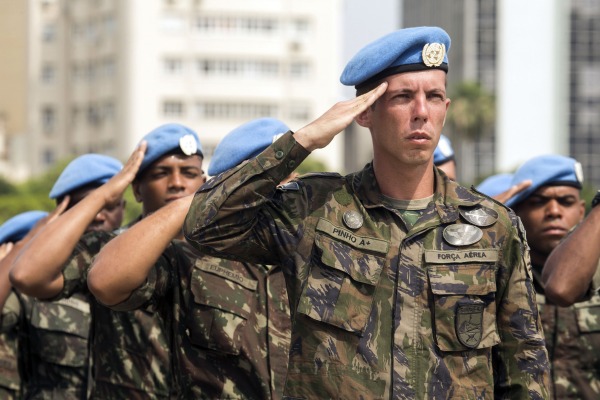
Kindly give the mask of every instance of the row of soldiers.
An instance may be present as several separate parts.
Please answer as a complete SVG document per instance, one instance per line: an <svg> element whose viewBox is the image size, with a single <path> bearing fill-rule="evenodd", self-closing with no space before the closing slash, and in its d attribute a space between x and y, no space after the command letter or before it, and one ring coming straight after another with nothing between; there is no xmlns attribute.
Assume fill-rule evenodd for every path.
<svg viewBox="0 0 600 400"><path fill-rule="evenodd" d="M367 45L352 58L342 74L341 83L357 87L357 98L338 103L312 123L294 132L278 120L267 118L252 121L230 132L216 148L205 181L201 143L193 130L178 124L162 125L145 136L124 166L107 156L87 155L75 159L62 173L49 196L57 200L57 208L49 214L32 213L7 222L0 230L6 254L0 263L3 352L0 381L6 397L95 399L290 398L338 399L429 398L596 398L598 393L596 361L582 362L592 346L597 298L590 267L577 275L583 283L566 291L580 302L572 308L556 307L540 293L563 295L557 284L564 262L547 274L543 264L568 231L582 219L584 206L579 196L582 177L576 162L568 157L544 156L526 162L497 193L488 192L489 180L476 189L464 188L444 172L452 159L451 148L441 134L450 100L445 94L450 37L438 27L401 28ZM319 173L296 177L293 170L315 149L323 148L352 121L371 130L374 160L354 174ZM141 218L122 229L123 193L130 184L143 207ZM564 354L576 345L583 350L575 359Z"/></svg>

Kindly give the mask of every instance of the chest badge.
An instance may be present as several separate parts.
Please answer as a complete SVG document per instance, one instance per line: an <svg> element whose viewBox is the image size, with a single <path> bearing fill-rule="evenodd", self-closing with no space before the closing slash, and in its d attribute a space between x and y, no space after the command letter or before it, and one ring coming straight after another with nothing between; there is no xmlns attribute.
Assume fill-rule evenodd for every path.
<svg viewBox="0 0 600 400"><path fill-rule="evenodd" d="M479 241L483 236L483 231L476 226L464 224L455 224L448 226L444 229L443 234L444 239L450 244L456 246L465 246L470 245Z"/></svg>
<svg viewBox="0 0 600 400"><path fill-rule="evenodd" d="M472 209L466 209L460 208L459 211L462 217L469 222L477 226L482 227L491 226L497 221L498 217L498 213L494 210L484 207L480 207Z"/></svg>
<svg viewBox="0 0 600 400"><path fill-rule="evenodd" d="M346 211L343 215L343 221L345 225L349 228L353 230L359 229L363 224L363 218L361 214L356 211L351 210L353 211Z"/></svg>
<svg viewBox="0 0 600 400"><path fill-rule="evenodd" d="M455 311L455 329L457 337L460 343L469 348L476 348L479 344L482 338L484 304L463 304L457 303Z"/></svg>

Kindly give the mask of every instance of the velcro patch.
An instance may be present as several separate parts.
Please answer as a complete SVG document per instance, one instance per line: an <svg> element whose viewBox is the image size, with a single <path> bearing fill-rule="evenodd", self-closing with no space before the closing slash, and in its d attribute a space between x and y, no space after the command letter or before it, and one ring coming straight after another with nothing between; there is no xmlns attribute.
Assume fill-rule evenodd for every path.
<svg viewBox="0 0 600 400"><path fill-rule="evenodd" d="M389 248L389 242L381 239L356 235L351 231L335 225L329 221L321 218L318 223L316 229L318 231L323 232L336 239L346 243L355 248L386 254Z"/></svg>
<svg viewBox="0 0 600 400"><path fill-rule="evenodd" d="M255 291L257 288L257 284L256 280L248 279L238 272L222 266L218 264L206 262L206 260L199 260L195 262L195 267L205 272L211 273L221 277L239 284L247 289Z"/></svg>
<svg viewBox="0 0 600 400"><path fill-rule="evenodd" d="M461 263L484 262L496 262L498 259L498 250L494 249L474 249L470 250L450 250L446 251L436 250L425 250L425 262L432 264Z"/></svg>

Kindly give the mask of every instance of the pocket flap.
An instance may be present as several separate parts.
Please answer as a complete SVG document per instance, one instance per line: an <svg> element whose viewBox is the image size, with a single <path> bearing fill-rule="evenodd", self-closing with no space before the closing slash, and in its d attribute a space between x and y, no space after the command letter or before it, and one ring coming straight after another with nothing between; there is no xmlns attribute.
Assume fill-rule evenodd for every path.
<svg viewBox="0 0 600 400"><path fill-rule="evenodd" d="M78 336L82 338L88 338L89 334L90 320L90 306L87 301L74 297L53 301L47 301L35 300L32 312L31 323L33 326L39 329L51 331L63 332Z"/></svg>
<svg viewBox="0 0 600 400"><path fill-rule="evenodd" d="M237 315L247 320L251 311L249 308L253 302L248 298L253 296L258 284L256 280L250 278L241 272L225 266L221 265L217 259L213 260L208 258L202 258L196 265L192 273L191 290L195 303L204 305Z"/></svg>
<svg viewBox="0 0 600 400"><path fill-rule="evenodd" d="M496 267L488 265L430 265L427 269L431 288L433 293L439 295L484 295L496 291Z"/></svg>
<svg viewBox="0 0 600 400"><path fill-rule="evenodd" d="M348 275L355 281L366 284L373 285L377 284L385 262L385 258L357 251L351 247L343 243L330 239L323 235L317 235L316 240L316 244L321 253L320 259L322 263L330 267L343 272Z"/></svg>

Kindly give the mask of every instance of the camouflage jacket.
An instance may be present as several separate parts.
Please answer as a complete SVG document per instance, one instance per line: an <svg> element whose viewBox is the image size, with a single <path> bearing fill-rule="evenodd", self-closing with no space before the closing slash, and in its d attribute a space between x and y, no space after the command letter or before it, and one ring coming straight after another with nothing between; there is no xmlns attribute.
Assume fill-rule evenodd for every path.
<svg viewBox="0 0 600 400"><path fill-rule="evenodd" d="M133 293L128 300L111 308L118 310L130 310L145 306L158 311L169 330L175 364L173 370L179 385L179 395L181 399L264 399L281 399L287 366L291 327L284 277L280 267L250 266L243 263L203 256L185 242L174 241L157 262L145 284Z"/></svg>
<svg viewBox="0 0 600 400"><path fill-rule="evenodd" d="M0 387L13 390L21 388L23 399L87 399L89 360L88 341L89 337L90 317L89 304L84 296L76 296L70 299L53 302L40 301L22 294L16 291L12 291L4 307L2 320L3 328L2 338L7 340L0 345L2 364L2 372L0 376Z"/></svg>
<svg viewBox="0 0 600 400"><path fill-rule="evenodd" d="M89 339L91 320L90 305L86 296L79 294L67 299L52 301L42 301L19 293L22 309L22 326L20 338L20 361L26 374L24 385L24 397L28 399L86 399L88 392L88 377L90 364Z"/></svg>
<svg viewBox="0 0 600 400"><path fill-rule="evenodd" d="M20 398L21 390L21 378L19 368L18 337L20 332L20 327L19 323L20 317L20 305L16 294L12 292L7 299L1 314L0 318L0 399L4 399L11 400Z"/></svg>
<svg viewBox="0 0 600 400"><path fill-rule="evenodd" d="M172 396L171 387L170 359L166 337L161 320L153 313L142 310L129 313L116 312L99 304L87 289L87 273L93 258L109 240L117 235L111 232L90 232L82 237L68 262L63 266L64 288L56 299L70 299L80 294L88 295L92 313L92 342L91 347L93 367L92 374L93 384L91 397L104 400L117 399L166 399Z"/></svg>
<svg viewBox="0 0 600 400"><path fill-rule="evenodd" d="M560 307L550 303L546 298L541 283L541 267L533 266L535 284L538 306L540 313L552 370L553 390L555 399L578 399L595 400L600 399L600 294L596 291L591 292L589 298L585 301L579 302L569 307Z"/></svg>
<svg viewBox="0 0 600 400"><path fill-rule="evenodd" d="M290 398L439 399L545 398L549 396L549 364L533 290L528 248L518 219L510 209L442 177L437 171L434 200L408 232L398 212L385 206L371 164L360 172L343 177L336 174L312 174L279 189L275 188L308 154L288 133L253 159L209 181L197 192L183 227L187 238L202 252L257 263L283 265L292 312L292 344L284 394Z"/></svg>

